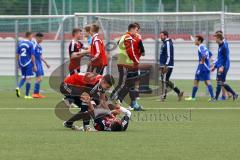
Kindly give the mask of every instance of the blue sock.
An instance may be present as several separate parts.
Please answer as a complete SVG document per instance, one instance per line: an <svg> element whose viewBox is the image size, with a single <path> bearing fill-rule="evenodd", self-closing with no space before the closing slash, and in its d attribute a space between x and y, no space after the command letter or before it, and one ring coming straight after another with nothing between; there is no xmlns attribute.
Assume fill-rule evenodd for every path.
<svg viewBox="0 0 240 160"><path fill-rule="evenodd" d="M27 82L26 85L26 94L25 92L26 96L29 96L30 89L31 87L31 83Z"/></svg>
<svg viewBox="0 0 240 160"><path fill-rule="evenodd" d="M19 83L18 86L18 88L21 88L24 84L26 80L26 78L22 78Z"/></svg>
<svg viewBox="0 0 240 160"><path fill-rule="evenodd" d="M34 90L34 94L39 94L40 87L40 83L39 82L35 82Z"/></svg>
<svg viewBox="0 0 240 160"><path fill-rule="evenodd" d="M134 107L136 103L136 101L131 101L131 106Z"/></svg>
<svg viewBox="0 0 240 160"><path fill-rule="evenodd" d="M218 100L219 95L221 91L221 85L219 84L217 84L216 91L215 99Z"/></svg>
<svg viewBox="0 0 240 160"><path fill-rule="evenodd" d="M237 94L233 91L233 90L228 84L224 84L224 88L233 95Z"/></svg>
<svg viewBox="0 0 240 160"><path fill-rule="evenodd" d="M137 109L141 106L136 102L138 101L132 101L131 103L131 107L135 109Z"/></svg>
<svg viewBox="0 0 240 160"><path fill-rule="evenodd" d="M213 88L212 85L208 85L207 88L208 86L208 90L210 94L211 98L214 98Z"/></svg>
<svg viewBox="0 0 240 160"><path fill-rule="evenodd" d="M192 98L195 98L196 96L196 92L197 94L198 87L194 86L192 90Z"/></svg>
<svg viewBox="0 0 240 160"><path fill-rule="evenodd" d="M222 96L222 100L226 100L226 98L223 94Z"/></svg>

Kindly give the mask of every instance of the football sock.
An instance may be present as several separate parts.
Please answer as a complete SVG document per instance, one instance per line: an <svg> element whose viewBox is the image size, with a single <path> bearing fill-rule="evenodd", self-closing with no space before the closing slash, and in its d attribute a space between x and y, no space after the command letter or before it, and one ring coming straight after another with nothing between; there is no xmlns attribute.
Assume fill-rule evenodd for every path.
<svg viewBox="0 0 240 160"><path fill-rule="evenodd" d="M26 93L25 91L26 96L29 96L30 89L31 87L31 83L27 82L26 85Z"/></svg>
<svg viewBox="0 0 240 160"><path fill-rule="evenodd" d="M222 100L226 100L226 98L223 94L222 96Z"/></svg>
<svg viewBox="0 0 240 160"><path fill-rule="evenodd" d="M40 82L35 82L34 90L34 94L39 94L40 86Z"/></svg>
<svg viewBox="0 0 240 160"><path fill-rule="evenodd" d="M192 98L195 98L196 96L196 92L197 94L198 87L194 86L192 90Z"/></svg>
<svg viewBox="0 0 240 160"><path fill-rule="evenodd" d="M219 84L217 84L216 91L215 99L218 100L219 95L221 91L221 85Z"/></svg>
<svg viewBox="0 0 240 160"><path fill-rule="evenodd" d="M178 94L180 94L180 90L176 87L174 87L173 90Z"/></svg>
<svg viewBox="0 0 240 160"><path fill-rule="evenodd" d="M213 88L212 85L208 85L207 88L208 86L208 90L210 94L211 98L214 98Z"/></svg>
<svg viewBox="0 0 240 160"><path fill-rule="evenodd" d="M78 112L77 114L73 115L74 116L69 119L69 121L68 119L66 123L70 125L74 123L75 121L79 121L79 120L83 119L84 123L85 122L90 120L90 116L89 113L85 112L80 112L82 111Z"/></svg>
<svg viewBox="0 0 240 160"><path fill-rule="evenodd" d="M86 113L88 110L88 106L87 105L83 105L82 103L81 107L81 111L80 112ZM88 126L90 123L91 122L87 119L86 119L84 120L83 121L83 126Z"/></svg>
<svg viewBox="0 0 240 160"><path fill-rule="evenodd" d="M21 88L24 84L26 80L25 78L22 78L19 83L18 86L18 88Z"/></svg>
<svg viewBox="0 0 240 160"><path fill-rule="evenodd" d="M235 95L236 94L228 84L224 84L224 88L233 95Z"/></svg>

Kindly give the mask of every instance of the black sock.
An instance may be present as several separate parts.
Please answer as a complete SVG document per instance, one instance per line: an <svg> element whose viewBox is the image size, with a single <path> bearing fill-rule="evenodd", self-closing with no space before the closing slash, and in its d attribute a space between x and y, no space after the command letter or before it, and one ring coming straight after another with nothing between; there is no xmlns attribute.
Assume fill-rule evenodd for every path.
<svg viewBox="0 0 240 160"><path fill-rule="evenodd" d="M224 88L233 95L235 95L236 94L228 84L224 84Z"/></svg>
<svg viewBox="0 0 240 160"><path fill-rule="evenodd" d="M215 99L218 100L219 95L221 91L221 87L223 87L219 84L217 84L216 90Z"/></svg>
<svg viewBox="0 0 240 160"><path fill-rule="evenodd" d="M173 90L179 95L180 94L180 90L176 87L174 87Z"/></svg>
<svg viewBox="0 0 240 160"><path fill-rule="evenodd" d="M70 125L74 123L76 121L78 121L82 119L87 122L89 119L90 121L90 115L86 112L79 112L76 114L67 121L66 123Z"/></svg>

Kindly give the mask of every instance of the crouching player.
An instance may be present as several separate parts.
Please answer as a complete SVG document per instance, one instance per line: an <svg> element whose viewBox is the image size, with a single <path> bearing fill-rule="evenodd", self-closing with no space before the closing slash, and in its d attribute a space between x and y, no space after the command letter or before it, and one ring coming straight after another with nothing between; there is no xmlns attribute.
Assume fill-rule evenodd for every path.
<svg viewBox="0 0 240 160"><path fill-rule="evenodd" d="M114 85L114 80L112 76L110 75L105 75L103 76L101 75L88 72L89 73L82 73L74 74L66 78L62 84L61 83L60 89L61 93L65 95L66 97L64 100L67 105L69 105L73 103L78 106L82 110L79 112L85 112L88 110L88 106L82 101L80 97L83 92L86 92L90 94L96 104L100 104L100 99L104 99L102 98L105 97L105 92L109 89ZM89 126L89 121L84 121L83 124L83 129L87 131L91 129ZM65 127L72 128L74 122L70 121L66 121L64 124Z"/></svg>
<svg viewBox="0 0 240 160"><path fill-rule="evenodd" d="M42 33L38 33L35 35L36 41L34 42L35 48L35 58L37 69L35 72L36 76L36 80L34 88L34 92L32 96L34 98L45 98L45 96L44 96L39 93L40 91L40 84L42 80L42 77L44 74L42 62L44 62L44 63L48 69L49 67L50 69L50 66L42 55L42 48L40 44L41 43L42 43L44 35Z"/></svg>
<svg viewBox="0 0 240 160"><path fill-rule="evenodd" d="M92 102L90 95L85 92L81 94L80 100L87 104L88 107L88 111L84 113L80 112L71 118L67 121L64 123L72 123L77 120L83 119L83 121L88 121L92 118L94 121L94 126L95 130L100 131L125 131L128 127L129 121L131 116L131 112L128 110L120 106L120 104L116 104L115 106L111 104L108 104L106 101L98 105L97 106L93 100ZM118 118L117 119L117 115L121 114L122 112L124 115L122 119ZM71 129L78 130L78 126L72 126ZM109 109L111 108L112 110Z"/></svg>
<svg viewBox="0 0 240 160"><path fill-rule="evenodd" d="M199 62L195 76L194 85L193 89L192 90L192 96L188 98L186 98L184 99L188 101L192 101L196 100L196 94L198 89L199 81L204 81L206 86L207 86L209 92L211 96L211 99L208 101L215 101L213 90L213 88L211 84L210 77L210 52L203 44L204 39L202 36L198 35L197 35L195 39L195 45L198 46L198 52Z"/></svg>

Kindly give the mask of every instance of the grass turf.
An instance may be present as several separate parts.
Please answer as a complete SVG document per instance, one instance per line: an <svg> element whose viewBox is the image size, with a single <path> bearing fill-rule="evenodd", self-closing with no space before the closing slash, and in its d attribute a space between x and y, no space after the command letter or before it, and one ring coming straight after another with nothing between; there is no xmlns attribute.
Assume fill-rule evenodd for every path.
<svg viewBox="0 0 240 160"><path fill-rule="evenodd" d="M137 159L141 160L152 159L174 159L183 160L214 159L218 160L233 159L239 159L240 155L239 151L240 143L239 133L240 111L240 102L224 101L220 101L213 103L207 103L208 97L200 97L196 102L177 102L174 95L169 96L167 102L156 102L156 97L142 98L140 101L145 107L154 109L141 112L134 112L133 117L128 130L122 133L97 132L76 132L68 130L62 127L62 121L55 116L54 109L55 105L61 100L61 95L49 90L48 83L46 78L43 83L42 88L48 98L42 99L25 100L22 98L16 98L14 90L14 78L10 77L1 77L0 82L0 95L1 99L0 104L0 124L1 128L0 135L0 159L8 160L31 160L66 159L70 160L75 159ZM176 81L176 84L182 89L186 91L186 95L190 94L192 81ZM239 91L238 87L239 81L231 81L230 84ZM204 94L206 88L201 85L200 94ZM198 110L193 108L227 108L225 109L204 109ZM180 108L170 110L166 108Z"/></svg>

